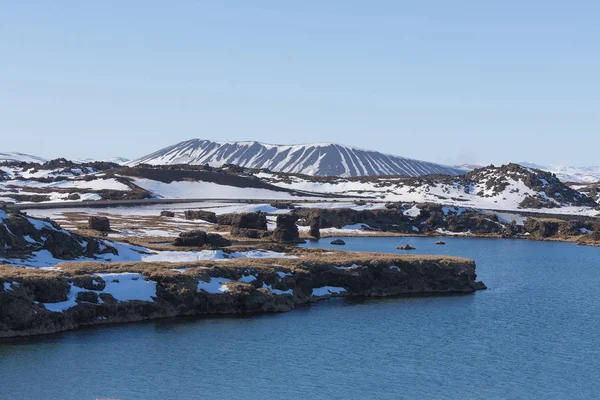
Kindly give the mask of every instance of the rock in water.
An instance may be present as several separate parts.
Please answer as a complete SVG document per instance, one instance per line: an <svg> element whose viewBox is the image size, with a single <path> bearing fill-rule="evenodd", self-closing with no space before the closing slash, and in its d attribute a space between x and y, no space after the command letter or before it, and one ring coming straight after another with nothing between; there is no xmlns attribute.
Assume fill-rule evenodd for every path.
<svg viewBox="0 0 600 400"><path fill-rule="evenodd" d="M397 249L402 250L415 250L416 248L408 244L405 244L405 245L397 247Z"/></svg>
<svg viewBox="0 0 600 400"><path fill-rule="evenodd" d="M344 240L340 239L335 239L337 240L333 240L330 244L335 245L344 245L346 244Z"/></svg>
<svg viewBox="0 0 600 400"><path fill-rule="evenodd" d="M88 220L88 225L89 229L94 230L96 230L102 232L111 232L110 221L107 217L95 216L91 216Z"/></svg>
<svg viewBox="0 0 600 400"><path fill-rule="evenodd" d="M310 227L309 234L316 239L320 239L320 235L321 219L320 215L313 215L309 220L309 225Z"/></svg>
<svg viewBox="0 0 600 400"><path fill-rule="evenodd" d="M276 228L272 236L275 241L283 243L304 243L304 239L300 239L298 228L296 224L298 217L292 214L282 214L277 216L276 223Z"/></svg>
<svg viewBox="0 0 600 400"><path fill-rule="evenodd" d="M447 244L443 241L438 241L434 244L439 245L444 245Z"/></svg>
<svg viewBox="0 0 600 400"><path fill-rule="evenodd" d="M228 225L237 228L244 229L267 230L267 221L266 214L262 212L252 212L248 213L235 214L237 213L223 214L217 216L217 223L220 225Z"/></svg>

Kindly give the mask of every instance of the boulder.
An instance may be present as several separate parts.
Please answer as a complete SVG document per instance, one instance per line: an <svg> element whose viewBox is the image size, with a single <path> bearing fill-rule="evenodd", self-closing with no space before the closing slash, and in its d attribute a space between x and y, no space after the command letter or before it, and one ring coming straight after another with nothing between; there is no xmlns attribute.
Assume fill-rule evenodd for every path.
<svg viewBox="0 0 600 400"><path fill-rule="evenodd" d="M205 231L199 230L192 230L194 231L182 232L175 240L173 243L174 246L183 247L203 247L206 243L207 235Z"/></svg>
<svg viewBox="0 0 600 400"><path fill-rule="evenodd" d="M78 292L76 298L76 303L80 303L84 302L97 304L98 302L98 294L94 292Z"/></svg>
<svg viewBox="0 0 600 400"><path fill-rule="evenodd" d="M206 238L206 242L209 246L216 247L227 247L232 245L231 241L218 234L214 233L207 233Z"/></svg>
<svg viewBox="0 0 600 400"><path fill-rule="evenodd" d="M263 230L240 228L234 227L230 232L232 236L243 238L256 239L261 239L270 237L272 234L271 232Z"/></svg>
<svg viewBox="0 0 600 400"><path fill-rule="evenodd" d="M299 232L296 223L298 219L298 216L291 214L282 214L277 216L276 223L276 228L272 236L275 241L283 243L304 243L304 240L300 238Z"/></svg>
<svg viewBox="0 0 600 400"><path fill-rule="evenodd" d="M398 246L397 249L402 250L415 250L416 248L408 244L406 244L402 246Z"/></svg>
<svg viewBox="0 0 600 400"><path fill-rule="evenodd" d="M95 216L91 216L88 220L88 228L92 230L96 230L102 232L111 232L110 221L107 217Z"/></svg>
<svg viewBox="0 0 600 400"><path fill-rule="evenodd" d="M439 245L443 245L447 244L445 242L440 240L441 241L438 241L434 244Z"/></svg>
<svg viewBox="0 0 600 400"><path fill-rule="evenodd" d="M69 260L75 259L81 256L84 251L84 249L79 241L74 237L62 231L46 230L46 239L43 248L49 251L54 258Z"/></svg>
<svg viewBox="0 0 600 400"><path fill-rule="evenodd" d="M184 213L184 218L188 220L197 220L197 219L206 221L212 223L217 223L217 217L215 213L213 212L201 210L186 210Z"/></svg>
<svg viewBox="0 0 600 400"><path fill-rule="evenodd" d="M175 217L175 213L171 211L161 211L160 216L163 217L171 217L169 218Z"/></svg>
<svg viewBox="0 0 600 400"><path fill-rule="evenodd" d="M232 242L218 234L214 233L207 233L201 230L194 230L192 231L184 232L180 234L178 238L176 238L173 244L174 246L183 247L201 247L205 246L216 247L225 247L230 246Z"/></svg>
<svg viewBox="0 0 600 400"><path fill-rule="evenodd" d="M227 225L238 228L245 229L267 230L267 221L266 214L262 212L251 212L249 213L242 213L224 214L217 216L217 223L220 225Z"/></svg>
<svg viewBox="0 0 600 400"><path fill-rule="evenodd" d="M335 245L344 245L346 244L344 240L340 239L337 239L330 242L330 244Z"/></svg>
<svg viewBox="0 0 600 400"><path fill-rule="evenodd" d="M320 235L321 219L320 215L313 215L308 219L310 229L309 232L310 236L311 236L316 239L320 239Z"/></svg>

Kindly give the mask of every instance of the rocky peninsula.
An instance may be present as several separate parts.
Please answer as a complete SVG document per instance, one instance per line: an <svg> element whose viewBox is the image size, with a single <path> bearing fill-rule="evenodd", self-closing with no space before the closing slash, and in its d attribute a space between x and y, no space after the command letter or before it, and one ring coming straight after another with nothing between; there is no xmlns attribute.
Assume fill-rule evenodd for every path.
<svg viewBox="0 0 600 400"><path fill-rule="evenodd" d="M311 251L306 250L292 258L278 259L236 259L218 263L210 261L190 263L118 263L74 262L59 264L52 270L0 266L0 337L9 337L46 334L88 326L137 321L167 317L286 312L298 306L334 296L377 297L429 294L471 293L486 286L476 280L475 264L472 260L450 257L424 256L404 256L362 253Z"/></svg>

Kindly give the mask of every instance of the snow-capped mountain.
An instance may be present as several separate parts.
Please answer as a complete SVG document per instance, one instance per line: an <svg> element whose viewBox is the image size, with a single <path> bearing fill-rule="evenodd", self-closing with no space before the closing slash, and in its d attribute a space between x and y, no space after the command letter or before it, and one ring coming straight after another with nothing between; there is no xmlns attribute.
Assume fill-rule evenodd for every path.
<svg viewBox="0 0 600 400"><path fill-rule="evenodd" d="M199 165L207 164L217 167L227 164L233 164L248 168L267 169L272 171L310 175L351 177L358 176L393 175L421 176L431 174L457 175L464 173L464 171L448 166L396 156L329 143L294 145L274 145L255 142L216 142L198 139L192 139L162 149L129 163L129 165L137 165L141 164L160 165L186 164Z"/></svg>
<svg viewBox="0 0 600 400"><path fill-rule="evenodd" d="M42 163L46 161L46 159L39 157L22 153L16 152L4 152L0 154L0 163L6 163L4 162L15 163L19 162L38 163Z"/></svg>

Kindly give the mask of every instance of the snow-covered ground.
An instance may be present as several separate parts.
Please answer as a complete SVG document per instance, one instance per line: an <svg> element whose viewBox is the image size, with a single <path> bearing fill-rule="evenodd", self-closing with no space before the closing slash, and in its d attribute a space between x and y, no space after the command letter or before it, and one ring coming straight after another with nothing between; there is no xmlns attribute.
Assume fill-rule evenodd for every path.
<svg viewBox="0 0 600 400"><path fill-rule="evenodd" d="M529 163L520 163L523 165L539 169L553 173L563 182L592 183L600 182L600 166L592 166L582 167L563 165L541 165Z"/></svg>
<svg viewBox="0 0 600 400"><path fill-rule="evenodd" d="M221 199L297 199L297 196L293 196L289 193L256 188L243 188L232 186L222 185L211 182L195 181L175 181L170 183L166 183L143 178L135 178L134 183L138 186L153 193L157 198L180 199L212 198Z"/></svg>
<svg viewBox="0 0 600 400"><path fill-rule="evenodd" d="M488 182L501 178L501 174L491 174L481 181L467 186L456 183L436 183L432 184L422 183L417 185L400 178L383 178L371 181L364 181L340 179L325 181L307 180L298 176L292 176L285 180L279 180L276 174L262 172L255 175L276 185L290 189L340 195L361 197L367 196L375 198L382 207L384 202L401 202L432 203L481 209L534 212L557 214L572 214L590 216L595 216L600 214L597 210L590 207L564 205L549 197L545 193L536 191L528 187L523 180L506 177L507 185L505 189L500 192L494 191L493 187L488 186ZM529 196L539 196L559 206L555 208L531 209L521 208L520 204ZM323 204L316 207L325 207ZM365 207L374 207L370 205Z"/></svg>

